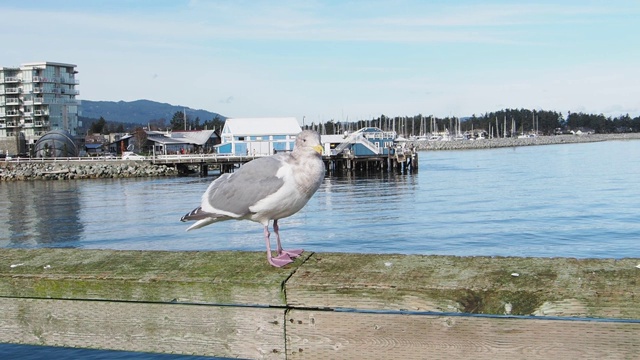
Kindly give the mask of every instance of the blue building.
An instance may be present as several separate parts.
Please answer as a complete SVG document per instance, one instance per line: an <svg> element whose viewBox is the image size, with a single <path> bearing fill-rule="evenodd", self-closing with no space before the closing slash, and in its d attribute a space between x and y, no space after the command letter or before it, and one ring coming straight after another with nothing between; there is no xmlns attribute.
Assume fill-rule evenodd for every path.
<svg viewBox="0 0 640 360"><path fill-rule="evenodd" d="M216 146L218 154L222 154L242 156L262 156L271 155L275 152L284 151L292 151L294 146L296 135L301 132L301 128L295 117L287 117L285 118L230 118L226 120L221 135L221 143Z"/></svg>

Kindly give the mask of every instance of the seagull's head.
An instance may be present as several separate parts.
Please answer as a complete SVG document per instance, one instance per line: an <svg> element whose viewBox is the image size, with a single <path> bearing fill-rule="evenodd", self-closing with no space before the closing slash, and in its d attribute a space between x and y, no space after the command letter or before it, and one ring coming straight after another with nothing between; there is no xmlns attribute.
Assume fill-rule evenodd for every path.
<svg viewBox="0 0 640 360"><path fill-rule="evenodd" d="M322 147L320 135L316 131L310 130L305 130L298 134L296 139L295 148L301 149L304 148L308 148L312 149L319 154L322 155L323 151L323 147Z"/></svg>

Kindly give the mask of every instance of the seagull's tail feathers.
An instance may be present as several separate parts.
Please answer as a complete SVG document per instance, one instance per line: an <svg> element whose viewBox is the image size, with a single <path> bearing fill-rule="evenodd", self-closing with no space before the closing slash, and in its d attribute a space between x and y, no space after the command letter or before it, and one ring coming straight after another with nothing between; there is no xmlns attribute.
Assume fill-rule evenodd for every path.
<svg viewBox="0 0 640 360"><path fill-rule="evenodd" d="M196 221L196 223L189 227L187 231L200 228L220 220L222 219L214 214L205 211L200 207L199 207L184 215L181 219L182 222L191 221Z"/></svg>
<svg viewBox="0 0 640 360"><path fill-rule="evenodd" d="M188 231L200 228L208 225L213 223L217 221L215 218L208 218L200 220L199 220L194 224L185 230Z"/></svg>

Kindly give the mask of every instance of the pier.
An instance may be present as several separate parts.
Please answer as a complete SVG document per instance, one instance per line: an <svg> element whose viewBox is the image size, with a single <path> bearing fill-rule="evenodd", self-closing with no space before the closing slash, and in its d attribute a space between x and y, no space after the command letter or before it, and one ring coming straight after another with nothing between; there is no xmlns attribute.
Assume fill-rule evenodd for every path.
<svg viewBox="0 0 640 360"><path fill-rule="evenodd" d="M351 172L368 172L373 171L406 173L418 171L418 151L406 149L387 155L383 154L377 155L356 155L348 151L337 154L323 156L323 161L328 172L332 173ZM236 156L213 154L192 154L188 155L162 155L148 158L153 164L165 165L177 168L180 174L198 173L203 176L207 176L209 169L219 169L221 173L232 172L243 164L257 158L257 156Z"/></svg>
<svg viewBox="0 0 640 360"><path fill-rule="evenodd" d="M640 291L640 259L601 259L473 257L324 253L307 253L282 270L268 266L262 252L188 252L55 249L2 249L0 257L0 342L11 343L259 359L381 358L471 358L475 359L636 358L640 352L640 307L636 306Z"/></svg>

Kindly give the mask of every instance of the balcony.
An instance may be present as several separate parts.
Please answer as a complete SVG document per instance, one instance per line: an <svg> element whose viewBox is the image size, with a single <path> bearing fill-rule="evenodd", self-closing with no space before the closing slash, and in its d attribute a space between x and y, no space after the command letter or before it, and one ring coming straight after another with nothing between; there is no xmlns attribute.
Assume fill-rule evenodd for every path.
<svg viewBox="0 0 640 360"><path fill-rule="evenodd" d="M54 93L58 93L64 95L79 95L79 91L74 89L57 88L53 90Z"/></svg>
<svg viewBox="0 0 640 360"><path fill-rule="evenodd" d="M44 116L49 115L47 110L34 110L33 112L33 116Z"/></svg>
<svg viewBox="0 0 640 360"><path fill-rule="evenodd" d="M34 93L43 93L43 88L41 87L34 87L33 92Z"/></svg>
<svg viewBox="0 0 640 360"><path fill-rule="evenodd" d="M42 104L44 99L41 97L34 97L33 100L33 104Z"/></svg>
<svg viewBox="0 0 640 360"><path fill-rule="evenodd" d="M9 77L5 77L4 80L5 83L17 83L21 82L21 79L17 77L13 77L11 76Z"/></svg>
<svg viewBox="0 0 640 360"><path fill-rule="evenodd" d="M23 124L23 128L32 128L34 127L34 123L32 122L26 122Z"/></svg>
<svg viewBox="0 0 640 360"><path fill-rule="evenodd" d="M21 89L19 88L6 88L5 91L6 94L19 94L21 91Z"/></svg>
<svg viewBox="0 0 640 360"><path fill-rule="evenodd" d="M18 98L7 98L5 102L7 106L8 105L20 105L20 99Z"/></svg>
<svg viewBox="0 0 640 360"><path fill-rule="evenodd" d="M73 99L57 98L56 99L52 99L46 103L49 104L57 104L76 105L80 105L80 100Z"/></svg>
<svg viewBox="0 0 640 360"><path fill-rule="evenodd" d="M66 78L62 77L60 80L60 82L66 84L70 84L79 85L79 81L74 79Z"/></svg>
<svg viewBox="0 0 640 360"><path fill-rule="evenodd" d="M32 78L32 82L40 83L45 82L51 83L56 81L55 80L54 78L49 78L41 76L33 76Z"/></svg>
<svg viewBox="0 0 640 360"><path fill-rule="evenodd" d="M19 116L21 115L20 111L14 110L9 110L5 113L7 117L12 117Z"/></svg>

